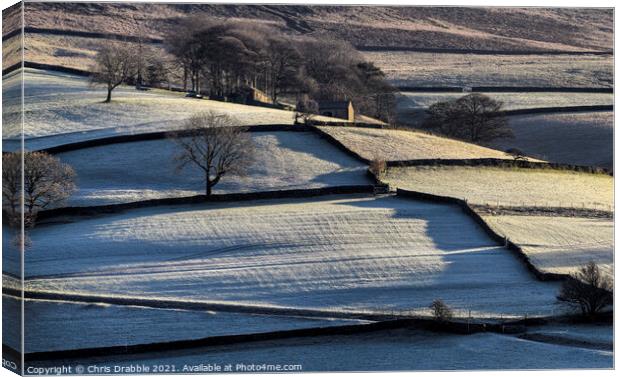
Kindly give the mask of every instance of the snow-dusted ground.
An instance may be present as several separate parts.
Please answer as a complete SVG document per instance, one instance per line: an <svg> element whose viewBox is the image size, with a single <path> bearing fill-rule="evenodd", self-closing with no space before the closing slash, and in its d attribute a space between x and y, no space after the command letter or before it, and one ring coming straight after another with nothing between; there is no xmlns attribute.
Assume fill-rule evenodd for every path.
<svg viewBox="0 0 620 377"><path fill-rule="evenodd" d="M17 70L2 77L2 132L3 140L10 135L14 135L19 136L21 133L21 114L19 110L21 107L21 76ZM14 144L18 147L18 141L12 144ZM4 143L3 144L3 150L6 150Z"/></svg>
<svg viewBox="0 0 620 377"><path fill-rule="evenodd" d="M2 230L2 266L3 272L16 276L20 276L21 272L21 262L19 244L18 239L19 229L11 229L3 225Z"/></svg>
<svg viewBox="0 0 620 377"><path fill-rule="evenodd" d="M181 126L183 121L195 113L209 110L234 116L243 125L278 124L293 124L293 112L254 106L248 106L225 102L184 98L184 93L172 92L162 90L138 91L131 87L121 86L114 90L111 103L102 103L105 98L105 89L89 87L87 78L57 72L26 69L24 75L25 96L24 119L24 135L27 139L26 148L31 150L84 140L121 134L132 134L175 129ZM8 97L3 109L4 122L18 119L21 109L18 102L10 102L11 98L19 97L20 89L18 78L6 82L3 94ZM14 139L19 137L19 128L12 127L3 130L3 149L8 150L17 149L18 145Z"/></svg>
<svg viewBox="0 0 620 377"><path fill-rule="evenodd" d="M495 246L478 226L456 206L424 203L393 197L362 197L345 199L334 197L309 200L268 200L235 204L210 204L187 206L170 206L136 210L93 218L81 218L75 222L41 225L31 232L32 246L26 253L27 289L141 297L332 310L373 310L412 309L426 313L428 305L436 298L442 298L461 315L494 316L551 314L558 284L538 282L507 249Z"/></svg>
<svg viewBox="0 0 620 377"><path fill-rule="evenodd" d="M485 220L499 233L506 236L516 244L520 245L538 268L545 271L559 273L572 273L592 260L596 262L604 272L613 277L614 237L614 223L612 219L590 219L586 218L531 216L484 216Z"/></svg>
<svg viewBox="0 0 620 377"><path fill-rule="evenodd" d="M503 102L505 110L526 109L535 108L578 106L607 105L613 105L613 93L585 93L563 92L494 92L492 93L481 93L495 100ZM397 105L397 110L402 112L425 109L435 103L455 100L469 94L467 93L417 92L402 92Z"/></svg>
<svg viewBox="0 0 620 377"><path fill-rule="evenodd" d="M437 159L470 159L485 158L512 159L502 151L483 147L473 144L415 131L346 127L320 127L321 130L327 133L339 141L352 151L369 160L376 159L382 159L387 161L394 160Z"/></svg>
<svg viewBox="0 0 620 377"><path fill-rule="evenodd" d="M614 119L613 112L587 112L585 113L548 114L516 116L509 117L509 125L515 134L515 138L494 140L491 144L492 147L502 150L515 147L523 151L527 154L551 161L580 165L592 165L613 168L613 145Z"/></svg>
<svg viewBox="0 0 620 377"><path fill-rule="evenodd" d="M25 328L26 352L34 352L128 345L183 340L198 339L215 336L233 335L316 327L322 327L364 323L363 321L349 320L257 315L242 313L157 309L142 307L76 303L35 300L25 300ZM3 298L3 316L19 311L18 300L6 295ZM68 331L67 326L70 322L72 329L79 329L79 331ZM5 322L3 328L11 329L10 322ZM15 346L19 345L14 342L8 345Z"/></svg>
<svg viewBox="0 0 620 377"><path fill-rule="evenodd" d="M415 51L377 51L375 52L362 52L366 59L373 62L386 73L387 78L393 85L402 86L438 87L455 86L459 87L484 86L579 87L613 87L614 58L610 55L496 55L426 53Z"/></svg>
<svg viewBox="0 0 620 377"><path fill-rule="evenodd" d="M610 210L613 205L613 177L602 174L581 173L567 170L502 168L486 167L428 166L430 167L411 167L390 169L385 180L395 187L439 195L467 199L470 203L510 206L572 207Z"/></svg>
<svg viewBox="0 0 620 377"><path fill-rule="evenodd" d="M343 336L328 336L292 339L177 351L161 353L81 359L80 364L101 366L108 365L174 365L177 373L182 373L184 366L198 367L216 363L221 367L231 363L234 372L238 364L253 365L301 365L303 371L350 371L439 370L477 370L538 369L613 368L613 352L549 344L524 340L509 336L487 333L464 336L432 333L412 330L393 330L389 331ZM50 361L31 364L36 366L51 365ZM63 361L54 361L55 365Z"/></svg>
<svg viewBox="0 0 620 377"><path fill-rule="evenodd" d="M528 334L539 334L566 339L592 343L601 345L604 344L612 345L614 341L614 331L612 325L600 324L557 324L528 329Z"/></svg>
<svg viewBox="0 0 620 377"><path fill-rule="evenodd" d="M181 172L177 171L174 158L181 148L171 140L150 141L115 144L59 154L58 157L76 170L78 191L68 200L68 205L94 205L168 197L187 196L204 194L204 173L192 165L188 166ZM371 184L366 174L367 167L312 133L304 132L284 132L264 133L251 133L255 144L255 160L246 177L225 176L214 189L214 193L222 193L314 188L330 186Z"/></svg>

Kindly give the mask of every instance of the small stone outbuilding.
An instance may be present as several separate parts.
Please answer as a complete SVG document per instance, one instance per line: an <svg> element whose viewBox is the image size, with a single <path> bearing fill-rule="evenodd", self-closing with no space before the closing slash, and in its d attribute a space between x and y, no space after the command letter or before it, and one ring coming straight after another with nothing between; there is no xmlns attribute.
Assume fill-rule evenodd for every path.
<svg viewBox="0 0 620 377"><path fill-rule="evenodd" d="M355 115L353 106L351 101L318 101L319 113L320 115L344 119L353 122L355 119Z"/></svg>

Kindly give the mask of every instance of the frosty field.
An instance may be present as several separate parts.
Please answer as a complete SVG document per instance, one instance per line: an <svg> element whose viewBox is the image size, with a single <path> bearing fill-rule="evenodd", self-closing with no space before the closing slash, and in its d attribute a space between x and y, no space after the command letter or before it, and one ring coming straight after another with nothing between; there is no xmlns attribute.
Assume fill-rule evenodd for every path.
<svg viewBox="0 0 620 377"><path fill-rule="evenodd" d="M320 127L321 130L327 133L364 158L371 160L377 158L388 161L399 160L432 159L465 159L488 158L513 159L502 151L487 148L468 143L415 131L363 128L339 127Z"/></svg>
<svg viewBox="0 0 620 377"><path fill-rule="evenodd" d="M184 366L198 367L210 364L231 364L260 365L264 364L301 365L303 371L329 371L440 370L477 370L592 368L613 368L613 352L600 350L572 347L529 341L512 336L484 333L465 336L449 334L441 334L412 330L392 330L364 334L340 336L327 336L270 341L245 344L156 353L108 358L103 357L78 360L83 364L96 365L167 364L175 366L179 374ZM38 362L31 365L42 366L50 362Z"/></svg>
<svg viewBox="0 0 620 377"><path fill-rule="evenodd" d="M90 148L59 154L59 158L73 167L77 174L78 191L69 199L68 205L95 205L169 197L187 196L204 194L204 173L192 165L179 172L176 168L174 158L181 148L171 140L155 140L151 141L124 143ZM310 132L262 132L251 134L255 144L255 159L247 176L225 176L214 189L214 193L229 193L310 188L345 185L365 185L371 183L366 174L367 166L355 160Z"/></svg>
<svg viewBox="0 0 620 377"><path fill-rule="evenodd" d="M287 308L306 308L343 311L380 311L397 309L427 314L427 307L435 298L441 298L457 310L458 315L497 316L548 314L552 313L557 284L537 282L521 263L507 250L497 246L458 207L424 203L391 197L333 198L328 200L262 201L233 204L160 207L40 226L31 232L32 247L26 255L26 289L88 294L189 300Z"/></svg>
<svg viewBox="0 0 620 377"><path fill-rule="evenodd" d="M613 205L613 177L602 174L581 173L565 170L539 169L520 169L514 168L506 169L490 167L453 167L447 166L439 167L429 166L423 167L391 168L385 179L391 186L438 195L460 198L475 204L483 204L524 207L528 206L585 208L609 210Z"/></svg>
<svg viewBox="0 0 620 377"><path fill-rule="evenodd" d="M553 325L542 326L538 328L535 327L528 331L528 333L542 334L548 336L560 337L562 338L602 345L605 344L609 346L613 346L614 336L614 330L612 325L598 324L551 324Z"/></svg>
<svg viewBox="0 0 620 377"><path fill-rule="evenodd" d="M514 139L497 140L491 143L492 147L502 150L515 147L532 156L550 161L580 165L588 165L613 168L613 112L591 112L587 113L577 113L510 116L509 125L515 135Z"/></svg>
<svg viewBox="0 0 620 377"><path fill-rule="evenodd" d="M465 54L445 54L399 51L363 52L364 56L382 69L393 84L399 86L525 86L556 87L613 87L613 57L609 55L600 56L594 55L487 55Z"/></svg>
<svg viewBox="0 0 620 377"><path fill-rule="evenodd" d="M216 101L185 98L183 93L161 90L139 91L127 86L121 86L114 90L111 104L103 103L106 91L102 88L93 88L88 86L88 80L82 77L48 71L26 69L24 73L25 98L24 119L24 135L27 139L25 148L36 149L71 142L118 134L131 134L176 129L182 125L182 121L197 112L210 110L233 116L243 125L278 124L293 124L293 112L281 110ZM21 109L18 104L4 104L5 122L19 116ZM9 99L20 94L20 80L11 80L3 93ZM19 138L19 129L3 129L3 140ZM5 142L3 147L8 150L18 147L13 143Z"/></svg>
<svg viewBox="0 0 620 377"><path fill-rule="evenodd" d="M493 92L491 93L481 93L497 101L504 102L504 110L528 109L537 108L579 106L606 105L613 105L613 93L589 93L559 92ZM405 113L408 111L425 109L435 103L455 100L468 94L469 93L414 92L402 92L399 96L397 111Z"/></svg>
<svg viewBox="0 0 620 377"><path fill-rule="evenodd" d="M156 309L143 307L77 303L35 300L25 300L25 324L26 342L25 349L27 353L140 344L197 339L216 336L245 334L315 327L322 327L363 323L363 321L350 320L258 315L243 313L235 313L165 309ZM3 298L3 309L7 314L12 310L19 311L16 299L6 295ZM67 331L65 324L71 323L74 331ZM13 348L20 349L14 344L10 344Z"/></svg>
<svg viewBox="0 0 620 377"><path fill-rule="evenodd" d="M533 216L503 216L484 216L485 220L500 234L506 236L515 243L521 246L536 267L544 271L565 274L572 273L592 260L609 276L613 276L614 226L613 220L607 219Z"/></svg>

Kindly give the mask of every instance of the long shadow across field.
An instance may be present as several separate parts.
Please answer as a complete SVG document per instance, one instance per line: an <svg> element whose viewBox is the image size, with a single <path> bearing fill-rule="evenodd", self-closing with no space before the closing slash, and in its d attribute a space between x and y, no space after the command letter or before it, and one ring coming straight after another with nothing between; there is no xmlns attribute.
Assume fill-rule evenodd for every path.
<svg viewBox="0 0 620 377"><path fill-rule="evenodd" d="M423 309L439 297L456 309L522 315L531 311L546 312L554 300L555 284L538 282L508 250L498 246L457 206L422 202L394 197L358 197L356 201L348 197L335 205L352 207L351 211L333 211L350 220L363 216L374 224L363 229L378 232L378 237L369 237L346 224L339 236L339 216L316 224L330 224L333 236L316 233L286 245L286 236L280 240L282 244L263 244L269 238L259 237L255 230L234 239L226 237L215 243L206 238L195 245L185 236L182 251L178 243L171 243L168 238L153 240L131 237L112 238L116 231L132 224L126 220L210 208L206 205L152 208L111 215L109 223L81 221L76 224L49 225L50 230L56 228L52 236L76 230L88 237L105 237L100 250L82 250L79 244L67 245L69 250L46 256L39 253L37 259L29 261L33 271L30 278L70 278L107 279L111 282L123 277L129 278L137 291L145 290L145 296L171 295L169 288L148 285L149 278L165 277L171 267L179 275L172 280L180 290L180 276L190 273L191 279L216 279L191 289L214 289L213 295L206 291L194 297L192 292L181 292L177 299L220 300L261 303L286 307L304 307L383 310ZM222 265L213 273L210 257L247 258L247 264ZM238 283L219 280L235 275L236 269L253 271ZM282 201L265 200L240 205L282 205ZM59 276L45 276L50 264L57 265ZM330 264L312 259L313 252L321 252ZM84 264L79 269L63 267L67 260ZM346 237L333 248L329 243L330 237ZM289 259L280 263L272 256L281 252ZM286 270L297 271L294 276L277 272ZM394 249L390 249L390 234L394 235ZM298 250L305 259L299 260L293 252ZM406 238L408 226L415 234ZM219 204L214 207L230 208L230 204ZM331 216L324 208L319 216ZM263 281L274 274L275 280ZM260 285L250 290L254 281ZM278 237L277 226L272 236ZM320 202L323 198L304 202ZM261 255L270 258L263 261Z"/></svg>

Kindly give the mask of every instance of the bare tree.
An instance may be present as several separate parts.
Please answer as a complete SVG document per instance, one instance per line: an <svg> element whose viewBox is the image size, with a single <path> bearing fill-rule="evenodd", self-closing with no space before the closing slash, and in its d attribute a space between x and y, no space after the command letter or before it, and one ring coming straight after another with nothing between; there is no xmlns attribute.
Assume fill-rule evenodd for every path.
<svg viewBox="0 0 620 377"><path fill-rule="evenodd" d="M20 212L22 193L22 153L7 153L2 155L2 178L3 196L2 205L5 216L9 225L13 227L19 226L21 220L20 216Z"/></svg>
<svg viewBox="0 0 620 377"><path fill-rule="evenodd" d="M95 63L91 78L92 84L104 84L107 88L107 96L105 102L107 103L111 102L112 91L118 86L132 77L136 74L137 65L137 56L129 44L113 41L107 41L102 43L95 57Z"/></svg>
<svg viewBox="0 0 620 377"><path fill-rule="evenodd" d="M74 179L75 173L73 169L56 158L44 152L18 152L3 154L3 209L13 221L15 226L19 224L22 213L26 226L32 226L38 211L60 203L70 196L75 189ZM23 159L23 187L22 184L22 157ZM23 201L23 214L22 211L22 199Z"/></svg>
<svg viewBox="0 0 620 377"><path fill-rule="evenodd" d="M588 264L580 268L577 273L571 275L571 278L567 280L563 283L557 298L560 302L564 303L571 307L579 308L583 316L591 316L596 314L609 305L613 305L613 284L610 279L602 274L598 266L592 260Z"/></svg>
<svg viewBox="0 0 620 377"><path fill-rule="evenodd" d="M182 149L176 157L178 168L182 169L189 164L193 164L202 170L205 175L205 192L207 196L212 195L212 188L227 174L244 175L252 162L254 153L254 143L244 127L239 126L238 122L230 116L211 112L206 112L194 115L186 121L182 130L171 133L171 136Z"/></svg>
<svg viewBox="0 0 620 377"><path fill-rule="evenodd" d="M453 316L452 310L440 299L437 299L432 302L433 303L429 306L433 313L433 317L438 321L444 322L450 320Z"/></svg>
<svg viewBox="0 0 620 377"><path fill-rule="evenodd" d="M504 137L512 137L513 134L502 111L503 103L500 101L496 101L487 96L477 93L472 93L456 100L437 103L429 107L428 111L429 117L422 127L437 131L447 136L458 138L473 142L485 142Z"/></svg>

